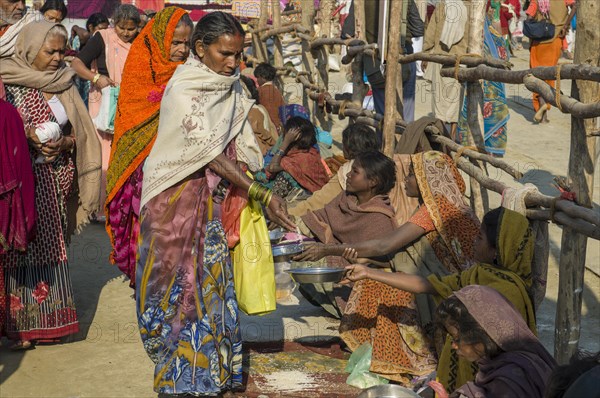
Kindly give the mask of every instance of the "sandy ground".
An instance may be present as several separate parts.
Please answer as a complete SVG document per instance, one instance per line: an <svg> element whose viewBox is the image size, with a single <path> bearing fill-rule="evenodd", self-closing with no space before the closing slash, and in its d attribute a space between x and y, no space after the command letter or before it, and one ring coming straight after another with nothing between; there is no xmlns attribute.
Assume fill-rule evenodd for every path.
<svg viewBox="0 0 600 398"><path fill-rule="evenodd" d="M82 330L63 344L41 345L32 350L24 352L10 352L7 340L3 340L0 349L0 397L155 397L152 388L153 366L142 347L137 329L134 300L131 291L117 269L108 263L109 242L101 225L91 225L75 238L69 250L76 302ZM570 139L570 117L554 109L550 113L551 124L534 126L531 122L533 115L529 92L521 85L512 85L507 87L511 111L508 146L506 161L525 173L525 180L534 184L545 194L556 195L557 191L551 185L553 175L566 175L568 162ZM325 339L336 336L337 322L301 299L297 293L266 317L243 317L242 327L245 340L251 342L262 341L293 340L302 337ZM580 347L592 351L600 351L600 242L590 240L588 244L583 303ZM552 353L557 294L558 268L561 240L561 227L550 225L551 250L547 296L538 314L539 337ZM295 391L294 396L301 396L303 377L290 378L288 374L286 379L278 380L272 375L268 378L272 383L269 392L278 385L286 384L286 393L281 396L291 396L288 391ZM417 117L427 115L430 110L430 94L424 81L419 80L417 91ZM519 70L527 67L527 52L521 51L513 61ZM333 74L330 92L334 92L344 83L343 74ZM291 100L297 99L298 87L291 81L286 83L286 91ZM334 135L339 141L339 133L346 123L335 118ZM600 203L600 177L595 180L594 203ZM511 184L516 183L492 168L489 174ZM490 197L492 206L499 205L499 195L492 193ZM562 86L565 93L570 93L570 82L564 81Z"/></svg>

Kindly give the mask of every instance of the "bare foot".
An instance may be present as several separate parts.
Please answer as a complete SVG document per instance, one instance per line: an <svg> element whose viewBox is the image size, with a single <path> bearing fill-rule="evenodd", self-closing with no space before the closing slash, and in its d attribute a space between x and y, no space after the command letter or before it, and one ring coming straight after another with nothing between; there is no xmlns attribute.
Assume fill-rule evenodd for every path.
<svg viewBox="0 0 600 398"><path fill-rule="evenodd" d="M14 343L14 344L10 346L10 349L14 351L28 350L33 348L34 344L30 341L26 340L19 340Z"/></svg>

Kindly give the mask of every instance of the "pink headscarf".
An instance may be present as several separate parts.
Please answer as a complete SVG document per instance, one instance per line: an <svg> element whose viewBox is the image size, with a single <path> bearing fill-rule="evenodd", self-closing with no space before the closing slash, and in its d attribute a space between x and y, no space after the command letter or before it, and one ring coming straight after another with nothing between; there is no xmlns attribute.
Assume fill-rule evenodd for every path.
<svg viewBox="0 0 600 398"><path fill-rule="evenodd" d="M470 285L453 294L464 304L469 313L489 336L501 349L502 353L492 359L486 358L479 361L479 371L474 382L470 382L461 387L457 391L469 398L484 398L490 396L507 396L537 398L542 398L549 377L556 364L554 359L531 331L521 315L506 298L494 289L486 286Z"/></svg>

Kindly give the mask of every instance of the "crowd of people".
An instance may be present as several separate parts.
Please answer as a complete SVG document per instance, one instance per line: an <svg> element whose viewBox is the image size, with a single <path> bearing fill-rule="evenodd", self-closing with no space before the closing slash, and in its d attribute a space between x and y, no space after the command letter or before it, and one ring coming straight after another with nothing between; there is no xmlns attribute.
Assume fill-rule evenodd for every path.
<svg viewBox="0 0 600 398"><path fill-rule="evenodd" d="M135 293L137 321L144 349L155 365L154 390L162 396L212 396L242 388L242 338L231 251L239 241L241 211L252 202L260 204L260 220L312 238L294 259L310 266L319 261L347 270L340 286L302 285L302 295L340 319L339 335L350 352L367 343L373 348L369 371L408 387L434 372L437 379L430 384L439 397L568 397L594 387L590 381L598 371L598 357L561 369L537 338L533 273L535 234L528 219L518 211L503 207L489 211L480 222L465 198L466 185L453 160L421 134L426 124L449 125L450 135L459 142L469 142L466 110L439 95L433 102L434 117L412 123L397 143L394 158L384 156L379 132L354 122L342 131L342 156L327 156L323 146L328 135L313 124L306 108L287 102L276 82L276 69L267 62L253 66L253 75L243 70L245 30L237 18L225 12L211 12L194 24L187 11L174 6L146 14L131 5L118 5L113 15L92 14L84 26L68 30L60 23L69 13L62 0L47 0L39 10L26 10L23 0L0 0L0 333L12 340L12 350L26 350L41 342L53 343L80 330L66 252L71 236L92 221L104 223L112 248L110 259L128 278ZM547 18L558 28L553 38L531 44L531 66L556 64L575 6L570 0L532 0L527 8L517 0L490 0L484 31L485 55L508 60L507 48L521 44L510 19L519 19L523 8L531 18ZM461 29L446 29L448 6L464 7L461 0L442 0L424 21L411 0L411 34L403 45L410 48L423 37L423 50L456 54L466 53L466 14L451 23L464 24ZM486 150L495 155L504 154L508 113L502 84L481 82L492 111L486 117ZM439 76L439 64L406 69L413 88L417 72L422 67L434 82L460 93L460 83ZM547 121L547 105L535 97L537 121ZM385 99L379 85L372 84L377 109ZM405 98L404 117L413 120L414 109ZM366 75L367 80L382 78L375 73ZM378 23L374 22L369 34L376 34Z"/></svg>

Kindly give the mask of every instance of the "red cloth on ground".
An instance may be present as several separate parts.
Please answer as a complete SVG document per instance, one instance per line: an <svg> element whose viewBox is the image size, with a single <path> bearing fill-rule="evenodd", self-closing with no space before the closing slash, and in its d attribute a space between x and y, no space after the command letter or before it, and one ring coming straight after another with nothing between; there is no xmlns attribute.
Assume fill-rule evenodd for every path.
<svg viewBox="0 0 600 398"><path fill-rule="evenodd" d="M322 163L319 152L312 146L308 151L294 148L288 151L282 159L280 164L284 171L290 174L299 185L313 193L322 188L329 180L327 173Z"/></svg>

